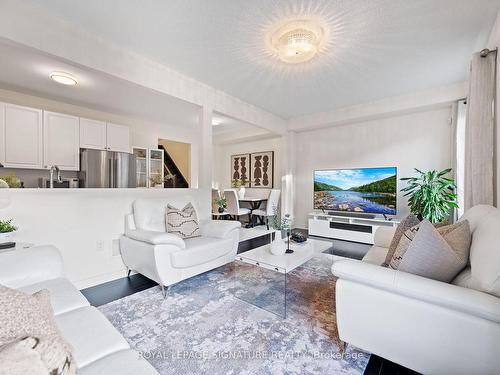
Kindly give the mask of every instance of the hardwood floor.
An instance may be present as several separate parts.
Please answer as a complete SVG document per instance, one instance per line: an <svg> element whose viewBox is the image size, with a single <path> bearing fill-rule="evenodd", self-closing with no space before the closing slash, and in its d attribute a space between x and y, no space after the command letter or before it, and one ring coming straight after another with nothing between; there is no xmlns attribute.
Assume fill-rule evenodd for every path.
<svg viewBox="0 0 500 375"><path fill-rule="evenodd" d="M157 286L157 283L139 274L134 274L129 277L125 277L92 287L80 290L93 306L99 306L141 291L153 287ZM371 356L364 374L367 375L418 375L418 373L408 369L375 355ZM348 242L344 241L332 240L332 254L349 257L357 259L361 259L370 246L361 244ZM238 254L266 244L270 242L269 234L263 236L240 242L238 249ZM305 233L307 236L307 231L303 230L297 230Z"/></svg>

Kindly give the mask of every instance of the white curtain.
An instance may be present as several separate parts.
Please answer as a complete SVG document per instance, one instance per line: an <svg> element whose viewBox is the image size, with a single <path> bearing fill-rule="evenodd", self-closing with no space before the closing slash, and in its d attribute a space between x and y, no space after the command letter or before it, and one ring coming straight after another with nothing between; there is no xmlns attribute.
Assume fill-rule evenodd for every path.
<svg viewBox="0 0 500 375"><path fill-rule="evenodd" d="M495 100L495 92L496 50L488 53L477 53L473 55L469 81L469 91L467 101L467 114L465 134L464 197L465 210L478 204L494 204L494 166L495 110L494 106Z"/></svg>

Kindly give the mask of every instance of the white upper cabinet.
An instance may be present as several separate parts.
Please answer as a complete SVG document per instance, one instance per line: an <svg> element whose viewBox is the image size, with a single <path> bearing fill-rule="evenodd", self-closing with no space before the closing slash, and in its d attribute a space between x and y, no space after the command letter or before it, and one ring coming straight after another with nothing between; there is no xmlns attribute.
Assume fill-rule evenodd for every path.
<svg viewBox="0 0 500 375"><path fill-rule="evenodd" d="M100 121L81 118L80 121L80 147L84 148L104 150L124 152L130 152L130 132L128 127L126 126Z"/></svg>
<svg viewBox="0 0 500 375"><path fill-rule="evenodd" d="M107 144L108 150L114 151L125 152L130 153L130 131L127 126L110 123L107 123Z"/></svg>
<svg viewBox="0 0 500 375"><path fill-rule="evenodd" d="M43 167L48 168L56 164L61 170L74 171L79 171L79 149L80 145L79 118L74 116L52 112L44 111L43 132L44 137L43 148Z"/></svg>
<svg viewBox="0 0 500 375"><path fill-rule="evenodd" d="M80 148L94 149L105 150L107 146L106 137L106 122L82 118L80 118Z"/></svg>
<svg viewBox="0 0 500 375"><path fill-rule="evenodd" d="M43 149L42 120L42 110L8 104L0 103L0 161L5 167L12 168L20 168L37 169L42 168Z"/></svg>

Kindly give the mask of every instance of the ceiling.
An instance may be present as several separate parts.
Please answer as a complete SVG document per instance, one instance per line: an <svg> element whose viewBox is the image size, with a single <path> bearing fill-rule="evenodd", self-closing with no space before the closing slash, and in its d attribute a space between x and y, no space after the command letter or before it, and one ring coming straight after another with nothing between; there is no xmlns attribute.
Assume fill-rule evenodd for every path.
<svg viewBox="0 0 500 375"><path fill-rule="evenodd" d="M464 81L472 52L484 47L500 5L500 0L284 0L220 0L216 1L196 0L105 0L25 0L30 3L100 38L158 61L169 67L282 117L289 118L367 102L387 97ZM264 36L269 27L276 22L294 15L310 15L319 17L328 25L330 32L327 50L308 64L285 65L269 55L265 49Z"/></svg>
<svg viewBox="0 0 500 375"><path fill-rule="evenodd" d="M235 119L220 113L214 113L212 122L213 126L213 140L215 144L226 144L242 142L259 139L263 139L276 137L276 134L243 121Z"/></svg>
<svg viewBox="0 0 500 375"><path fill-rule="evenodd" d="M0 40L0 87L23 92L86 107L93 109L155 122L179 126L198 126L199 107L173 97L133 83L99 72L90 70L29 48L24 47ZM64 71L72 74L78 78L78 86L66 86L55 83L48 76L53 71Z"/></svg>

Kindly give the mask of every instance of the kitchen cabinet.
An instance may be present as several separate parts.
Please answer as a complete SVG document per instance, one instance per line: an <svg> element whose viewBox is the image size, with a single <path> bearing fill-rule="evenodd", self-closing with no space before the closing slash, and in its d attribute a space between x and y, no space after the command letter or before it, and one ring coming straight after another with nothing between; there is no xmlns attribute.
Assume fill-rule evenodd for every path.
<svg viewBox="0 0 500 375"><path fill-rule="evenodd" d="M149 149L149 169L148 173L149 177L149 187L164 188L164 154L162 150L158 149Z"/></svg>
<svg viewBox="0 0 500 375"><path fill-rule="evenodd" d="M96 149L123 152L130 152L130 132L128 126L82 118L80 120L80 148Z"/></svg>
<svg viewBox="0 0 500 375"><path fill-rule="evenodd" d="M74 116L54 112L44 111L43 116L43 167L48 168L56 164L61 170L72 171L79 171L79 151L80 145L79 118Z"/></svg>
<svg viewBox="0 0 500 375"><path fill-rule="evenodd" d="M107 146L106 139L106 122L105 122L83 118L80 118L80 148L92 149L105 150Z"/></svg>
<svg viewBox="0 0 500 375"><path fill-rule="evenodd" d="M43 158L43 125L42 110L4 103L0 103L0 161L6 168L17 168L38 169L42 168Z"/></svg>
<svg viewBox="0 0 500 375"><path fill-rule="evenodd" d="M130 153L130 132L127 126L111 123L107 123L107 149L111 151L125 152Z"/></svg>
<svg viewBox="0 0 500 375"><path fill-rule="evenodd" d="M135 157L136 163L136 187L140 188L144 188L148 187L149 178L148 169L148 149L140 147L133 147L132 152Z"/></svg>

